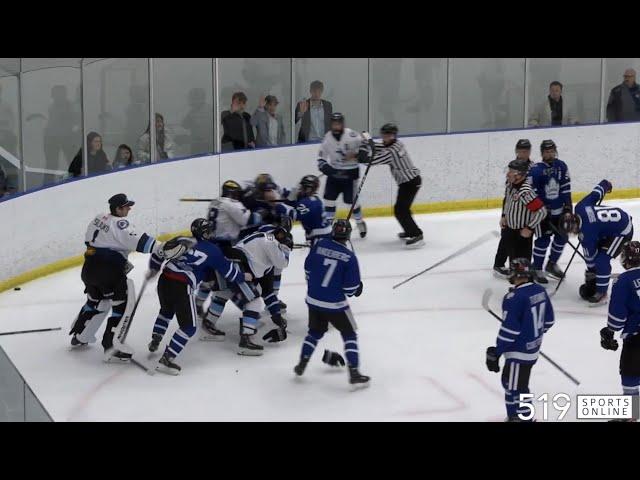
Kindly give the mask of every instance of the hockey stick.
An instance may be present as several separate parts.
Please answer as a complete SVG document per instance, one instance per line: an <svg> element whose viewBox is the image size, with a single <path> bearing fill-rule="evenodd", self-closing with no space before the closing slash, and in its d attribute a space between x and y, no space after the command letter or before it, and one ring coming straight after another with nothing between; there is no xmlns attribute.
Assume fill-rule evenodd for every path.
<svg viewBox="0 0 640 480"><path fill-rule="evenodd" d="M473 249L491 239L499 236L500 234L496 231L490 231L445 258L434 264L422 271L412 276L393 286L393 290L394 289L427 272L440 265L441 265L454 258Z"/></svg>
<svg viewBox="0 0 640 480"><path fill-rule="evenodd" d="M16 331L6 332L0 333L0 336L7 335L21 334L32 333L40 332L51 331L61 330L61 327L57 327L53 328L37 329L30 330Z"/></svg>
<svg viewBox="0 0 640 480"><path fill-rule="evenodd" d="M359 186L358 190L354 198L347 216L346 219L348 222L350 218L356 205L369 171L372 165L372 162L375 150L375 144L371 138L368 142L371 149L371 156L369 162Z"/></svg>
<svg viewBox="0 0 640 480"><path fill-rule="evenodd" d="M502 318L492 311L489 305L489 300L492 294L492 290L490 288L485 290L483 294L482 301L482 305L484 309L501 323L503 322ZM579 381L571 375L559 365L540 350L539 351L540 356L544 358L555 367L568 378L576 385L580 385Z"/></svg>
<svg viewBox="0 0 640 480"><path fill-rule="evenodd" d="M557 292L564 279L569 268L576 254L579 253L578 248L580 247L581 241L579 241L578 246L574 249L574 253L572 255L564 271L562 276L558 282L553 292L549 295L550 297L554 296Z"/></svg>
<svg viewBox="0 0 640 480"><path fill-rule="evenodd" d="M293 245L293 249L299 249L306 248L310 248L310 245L309 245L305 243L304 244L294 243Z"/></svg>
<svg viewBox="0 0 640 480"><path fill-rule="evenodd" d="M210 202L218 199L210 198L180 198L179 201L182 202ZM277 199L273 200L263 200L258 202L268 203L272 202L279 203L283 203L287 201L288 200L282 199Z"/></svg>
<svg viewBox="0 0 640 480"><path fill-rule="evenodd" d="M574 246L570 241L567 235L561 233L551 222L550 225L552 229L557 234L561 236L566 239L567 244L586 262L586 260L583 255L583 254L579 252L578 247Z"/></svg>

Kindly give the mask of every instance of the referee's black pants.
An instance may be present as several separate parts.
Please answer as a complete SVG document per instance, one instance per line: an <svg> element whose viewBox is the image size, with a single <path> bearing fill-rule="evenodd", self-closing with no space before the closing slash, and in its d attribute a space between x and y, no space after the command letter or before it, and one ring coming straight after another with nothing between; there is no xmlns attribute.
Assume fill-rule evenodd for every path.
<svg viewBox="0 0 640 480"><path fill-rule="evenodd" d="M531 261L533 239L533 235L528 238L521 236L520 229L505 228L502 232L502 236L504 239L507 252L510 261L516 258L525 258Z"/></svg>
<svg viewBox="0 0 640 480"><path fill-rule="evenodd" d="M417 193L421 186L421 178L419 175L412 180L399 184L399 187L396 202L394 206L394 214L403 229L405 234L410 237L414 237L424 234L412 218L411 207Z"/></svg>
<svg viewBox="0 0 640 480"><path fill-rule="evenodd" d="M495 256L494 263L494 267L503 267L508 257L507 244L505 240L505 233L506 229L501 227L501 235L497 251Z"/></svg>

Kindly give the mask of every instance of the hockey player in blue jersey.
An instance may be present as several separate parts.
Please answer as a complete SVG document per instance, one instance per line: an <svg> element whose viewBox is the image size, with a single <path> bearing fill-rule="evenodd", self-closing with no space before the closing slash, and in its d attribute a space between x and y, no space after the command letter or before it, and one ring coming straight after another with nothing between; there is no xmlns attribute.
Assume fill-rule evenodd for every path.
<svg viewBox="0 0 640 480"><path fill-rule="evenodd" d="M620 331L623 344L620 360L619 371L624 395L632 395L638 397L640 393L640 241L631 241L623 246L621 254L621 264L626 271L619 276L613 283L609 308L607 326L600 330L602 348L615 351L619 348L618 341L614 339L614 333Z"/></svg>
<svg viewBox="0 0 640 480"><path fill-rule="evenodd" d="M529 171L529 181L544 204L547 210L547 216L540 225L540 230L534 243L533 254L534 280L542 285L548 283L545 272L554 278L559 280L563 273L557 264L566 243L567 238L557 232L560 219L563 213L572 212L571 185L569 171L566 163L557 158L557 148L554 140L544 140L540 146L542 161L537 163ZM543 264L550 242L551 250L546 268L543 273Z"/></svg>
<svg viewBox="0 0 640 480"><path fill-rule="evenodd" d="M240 307L246 303L257 298L257 292L245 282L254 278L249 274L245 273L234 263L225 258L219 247L209 241L213 233L213 226L211 222L202 218L192 221L191 230L194 238L185 237L181 239L189 249L181 256L166 263L158 282L157 290L160 303L160 310L153 328L152 339L148 347L150 352L156 352L172 318L176 315L178 320L179 328L174 334L156 368L165 373L176 375L182 370L174 361L184 348L189 340L196 332L196 311L194 291L199 283L216 272L220 273L228 282L237 284L240 293L234 299ZM162 268L162 259L154 254L150 260L148 278L152 278Z"/></svg>
<svg viewBox="0 0 640 480"><path fill-rule="evenodd" d="M331 222L327 219L322 200L316 194L319 188L320 184L319 178L314 175L305 175L300 181L297 189L282 192L286 195L284 202L277 204L275 210L277 215L288 216L294 221L300 221L305 232L305 236L308 241L312 243L321 238L326 238L330 237L331 231Z"/></svg>
<svg viewBox="0 0 640 480"><path fill-rule="evenodd" d="M576 204L574 214L568 213L564 214L560 222L561 231L579 235L587 265L587 270L585 274L585 283L580 286L579 291L580 296L595 306L607 304L607 294L611 270L611 260L619 255L624 244L633 238L633 227L631 218L622 208L599 205L605 194L611 192L612 186L608 180L602 180L589 195Z"/></svg>
<svg viewBox="0 0 640 480"><path fill-rule="evenodd" d="M503 355L505 359L502 375L502 382L505 392L505 401L508 421L515 422L523 421L517 415L529 412L527 405L523 407L520 398L521 394L529 393L529 382L531 370L537 360L543 336L554 323L554 312L549 296L543 287L534 283L529 259L518 258L511 261L511 271L510 282L514 285L505 296L502 303L503 321L498 333L496 345L488 347L486 351L486 364L489 371L500 372L499 359Z"/></svg>
<svg viewBox="0 0 640 480"><path fill-rule="evenodd" d="M327 331L329 323L340 331L344 344L344 349L350 376L350 383L354 386L368 386L370 378L359 373L359 356L355 322L346 296L358 296L362 293L363 287L355 254L345 246L351 235L351 226L349 221L340 219L333 224L331 238L321 239L315 243L305 261L305 272L308 284L306 301L309 313L309 328L303 344L299 362L293 369L297 376L302 375L319 341ZM332 366L344 366L344 360L338 353L325 350L322 360Z"/></svg>

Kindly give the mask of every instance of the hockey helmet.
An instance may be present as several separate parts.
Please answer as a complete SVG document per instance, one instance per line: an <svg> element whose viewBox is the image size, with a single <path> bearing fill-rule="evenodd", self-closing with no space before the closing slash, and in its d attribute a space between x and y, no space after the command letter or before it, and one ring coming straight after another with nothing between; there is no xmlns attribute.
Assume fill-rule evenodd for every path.
<svg viewBox="0 0 640 480"><path fill-rule="evenodd" d="M380 133L383 134L392 134L397 135L399 130L398 129L397 125L393 123L385 123L380 129Z"/></svg>
<svg viewBox="0 0 640 480"><path fill-rule="evenodd" d="M623 245L621 253L620 261L622 265L625 269L628 269L640 266L640 241L630 241Z"/></svg>
<svg viewBox="0 0 640 480"><path fill-rule="evenodd" d="M277 226L272 233L275 239L280 243L286 246L290 249L294 248L293 247L293 238L290 232L286 230L283 226Z"/></svg>
<svg viewBox="0 0 640 480"><path fill-rule="evenodd" d="M241 198L242 192L242 188L239 183L233 180L228 180L223 183L222 188L221 196L231 198L238 200Z"/></svg>
<svg viewBox="0 0 640 480"><path fill-rule="evenodd" d="M310 174L303 176L299 183L300 189L299 188L300 193L304 196L310 196L316 193L319 187L320 183L318 176Z"/></svg>
<svg viewBox="0 0 640 480"><path fill-rule="evenodd" d="M531 265L529 259L523 257L511 260L510 265L510 274L509 279L510 283L514 284L516 279L521 279L523 278L531 281L533 277L533 273L531 269Z"/></svg>
<svg viewBox="0 0 640 480"><path fill-rule="evenodd" d="M191 226L191 230L192 234L195 238L199 240L203 239L207 240L211 238L212 234L213 234L214 226L212 222L206 219L202 218L197 218L192 222Z"/></svg>
<svg viewBox="0 0 640 480"><path fill-rule="evenodd" d="M352 229L351 225L349 221L345 219L337 219L332 226L331 236L334 240L339 241L345 242L350 239Z"/></svg>

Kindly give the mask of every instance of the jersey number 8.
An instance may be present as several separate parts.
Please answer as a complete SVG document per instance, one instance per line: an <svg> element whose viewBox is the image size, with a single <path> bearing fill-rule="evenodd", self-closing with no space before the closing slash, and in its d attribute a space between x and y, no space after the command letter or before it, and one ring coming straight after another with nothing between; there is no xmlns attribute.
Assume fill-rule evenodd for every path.
<svg viewBox="0 0 640 480"><path fill-rule="evenodd" d="M617 222L621 220L621 215L619 211L614 209L610 209L602 208L595 207L596 211L596 215L601 222Z"/></svg>

